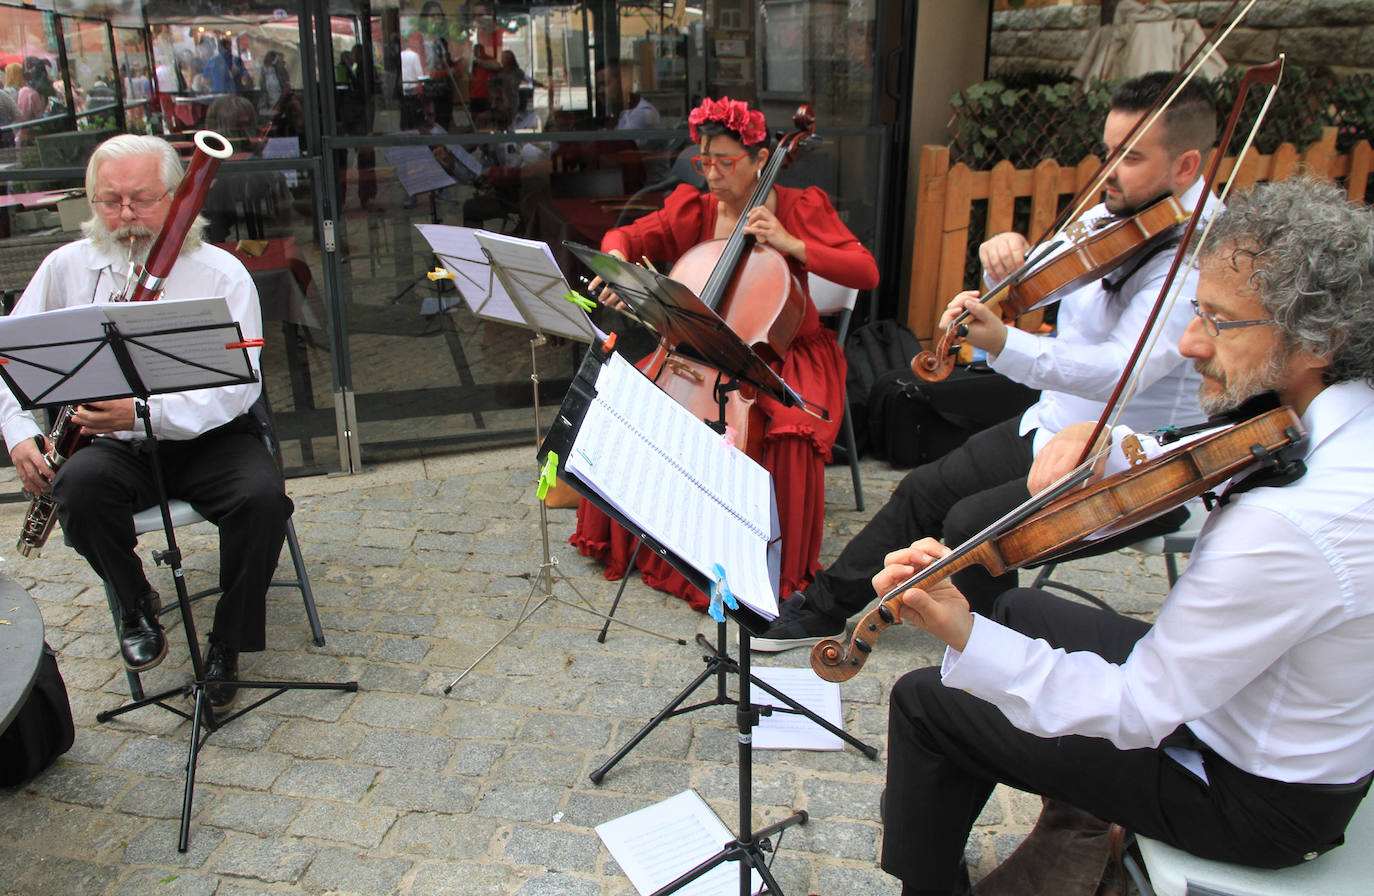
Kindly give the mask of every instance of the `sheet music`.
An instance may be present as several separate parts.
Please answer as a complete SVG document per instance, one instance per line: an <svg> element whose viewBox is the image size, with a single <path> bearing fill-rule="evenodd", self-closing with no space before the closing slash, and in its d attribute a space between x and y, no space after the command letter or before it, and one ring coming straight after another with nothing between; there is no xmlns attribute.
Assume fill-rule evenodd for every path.
<svg viewBox="0 0 1374 896"><path fill-rule="evenodd" d="M778 616L777 589L769 571L767 552L772 532L772 483L770 474L650 382L619 355L612 355L598 373L595 399L589 406L564 467L698 571L710 578L717 563L725 570L728 587L739 601L769 621Z"/></svg>
<svg viewBox="0 0 1374 896"><path fill-rule="evenodd" d="M130 396L129 383L114 354L104 342L106 322L115 324L150 394L228 383L253 376L245 350L225 351L226 344L239 338L224 298L218 297L151 302L80 305L16 318L0 318L0 353L9 361L3 369L22 399L26 396L40 403L67 403ZM157 332L190 327L216 327L211 330L171 333ZM178 358L192 359L211 370L185 363Z"/></svg>
<svg viewBox="0 0 1374 896"><path fill-rule="evenodd" d="M653 805L597 826L596 831L637 891L644 896L657 891L721 850L734 837L695 791L689 790ZM676 892L682 896L735 896L739 893L740 871L738 863L726 861ZM762 876L752 871L752 891L756 893L763 889Z"/></svg>
<svg viewBox="0 0 1374 896"><path fill-rule="evenodd" d="M451 225L417 224L416 227L446 269L454 275L454 283L473 312L484 318L522 326L524 319L504 286L495 275L476 237L478 229Z"/></svg>
<svg viewBox="0 0 1374 896"><path fill-rule="evenodd" d="M571 290L547 244L541 241L523 239L485 231L477 231L475 238L482 248L486 250L492 263L502 269L505 284L527 325L541 332L559 335L582 342L592 342L600 336L583 309L564 298Z"/></svg>
<svg viewBox="0 0 1374 896"><path fill-rule="evenodd" d="M753 666L753 674L836 727L843 729L839 683L823 681L810 667L801 668L765 667ZM799 713L789 712L774 712L761 718L759 724L754 730L752 744L755 749L779 749L842 750L844 746L842 739ZM787 705L759 687L751 690L751 703L781 708Z"/></svg>
<svg viewBox="0 0 1374 896"><path fill-rule="evenodd" d="M407 195L412 196L454 185L458 182L440 166L429 147L421 145L385 146L380 148L381 153L396 170L396 175Z"/></svg>

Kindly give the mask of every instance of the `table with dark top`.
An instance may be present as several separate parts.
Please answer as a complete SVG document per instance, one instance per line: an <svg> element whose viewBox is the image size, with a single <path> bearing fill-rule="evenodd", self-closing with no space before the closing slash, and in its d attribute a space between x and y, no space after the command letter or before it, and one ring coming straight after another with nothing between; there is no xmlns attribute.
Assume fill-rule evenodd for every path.
<svg viewBox="0 0 1374 896"><path fill-rule="evenodd" d="M28 695L36 677L44 643L44 628L42 619L37 607L26 591L8 577L0 575L0 731L5 730L17 714Z"/></svg>

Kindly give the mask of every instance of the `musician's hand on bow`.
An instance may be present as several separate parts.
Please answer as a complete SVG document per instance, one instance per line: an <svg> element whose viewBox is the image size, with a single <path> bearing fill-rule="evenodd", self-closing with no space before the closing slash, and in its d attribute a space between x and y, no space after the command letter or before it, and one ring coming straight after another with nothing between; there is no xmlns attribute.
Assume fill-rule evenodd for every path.
<svg viewBox="0 0 1374 896"><path fill-rule="evenodd" d="M946 576L931 584L928 590L913 587L901 595L899 612L903 620L924 629L960 651L966 644L973 625L972 615L966 599ZM885 594L927 566L950 553L949 548L932 538L924 538L908 547L888 554L885 558L885 568L872 579L877 594Z"/></svg>
<svg viewBox="0 0 1374 896"><path fill-rule="evenodd" d="M72 421L80 426L83 433L91 435L128 431L134 428L136 417L133 398L123 398L104 401L84 403L78 406L72 416Z"/></svg>
<svg viewBox="0 0 1374 896"><path fill-rule="evenodd" d="M1031 247L1028 241L1023 235L1012 232L1004 232L995 235L980 245L979 255L986 277L990 283L999 283L1023 264Z"/></svg>
<svg viewBox="0 0 1374 896"><path fill-rule="evenodd" d="M962 322L967 330L966 342L995 356L1001 352L1005 345L1007 328L998 313L979 300L980 292L972 290L960 293L950 302L941 318L940 327L946 329L961 316L967 314L968 318Z"/></svg>
<svg viewBox="0 0 1374 896"><path fill-rule="evenodd" d="M782 224L773 212L763 204L750 210L747 216L744 232L754 236L760 244L768 245L787 255L794 257L803 264L808 260L805 243L790 233Z"/></svg>
<svg viewBox="0 0 1374 896"><path fill-rule="evenodd" d="M1028 489L1032 495L1039 493L1069 473L1077 466L1095 426L1092 422L1070 424L1054 435L1035 456L1027 480ZM1099 455L1094 462L1095 477L1100 474L1105 462L1105 453L1101 449L1107 444L1111 433L1105 429L1099 437L1095 453Z"/></svg>
<svg viewBox="0 0 1374 896"><path fill-rule="evenodd" d="M51 447L43 437L39 437L23 439L10 453L13 465L19 477L24 491L30 495L37 495L48 492L55 472L43 456ZM39 447L39 441L43 442L43 447Z"/></svg>

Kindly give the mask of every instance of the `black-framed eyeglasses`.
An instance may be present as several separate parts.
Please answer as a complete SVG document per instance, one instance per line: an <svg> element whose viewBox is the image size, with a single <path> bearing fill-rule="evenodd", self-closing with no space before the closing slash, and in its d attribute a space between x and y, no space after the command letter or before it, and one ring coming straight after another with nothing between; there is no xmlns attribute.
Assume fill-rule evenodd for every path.
<svg viewBox="0 0 1374 896"><path fill-rule="evenodd" d="M93 199L89 204L107 213L118 214L125 207L129 208L133 214L138 215L146 214L150 211L170 193L169 189L157 197L152 199L143 198L130 200L126 202L116 199Z"/></svg>
<svg viewBox="0 0 1374 896"><path fill-rule="evenodd" d="M1212 314L1202 311L1199 302L1195 299L1190 300L1195 315L1203 321L1209 333L1214 337L1219 337L1222 330L1234 329L1276 323L1275 319L1259 319L1240 321L1224 321L1216 319Z"/></svg>

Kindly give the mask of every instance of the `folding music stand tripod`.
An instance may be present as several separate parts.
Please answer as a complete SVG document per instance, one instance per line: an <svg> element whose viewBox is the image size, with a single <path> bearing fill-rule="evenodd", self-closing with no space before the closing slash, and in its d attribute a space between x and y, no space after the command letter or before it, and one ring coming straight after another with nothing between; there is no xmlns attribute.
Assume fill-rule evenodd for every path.
<svg viewBox="0 0 1374 896"><path fill-rule="evenodd" d="M459 289L479 316L529 329L536 451L543 433L537 353L551 335L589 343L598 336L585 311L565 298L570 290L545 243L467 228L432 225L418 228L447 267L439 276L462 284ZM597 609L559 569L550 547L546 504L539 500L542 559L524 603L512 626L442 690L446 694L550 600L610 621L611 617ZM554 592L554 585L560 580L577 596L577 602L565 601ZM622 621L623 625L682 644L686 642Z"/></svg>
<svg viewBox="0 0 1374 896"><path fill-rule="evenodd" d="M187 852L198 753L212 732L291 689L358 691L357 682L304 682L239 680L238 688L272 692L227 716L217 717L207 703L205 670L171 517L147 401L151 395L257 382L245 349L259 343L245 342L238 324L230 320L224 298L82 306L0 322L0 375L26 410L42 405L133 397L152 455L152 469L168 550L154 553L156 563L171 567L193 672L192 681L96 714L101 723L144 706L155 705L192 722L177 851ZM166 701L176 695L194 700L192 714ZM69 334L61 341L40 335L53 332Z"/></svg>
<svg viewBox="0 0 1374 896"><path fill-rule="evenodd" d="M717 646L705 657L706 668L605 764L589 774L595 784L663 720L708 706L735 705L738 733L740 835L722 850L656 892L655 896L675 892L726 861L740 862L740 894L748 896L752 890L751 870L758 872L772 894L782 895L764 856L771 847L768 838L786 828L808 821L803 811L756 831L752 830L752 729L758 725L760 716L774 710L752 704L751 685L758 685L785 705L776 710L804 715L874 759L878 752L830 723L749 672L749 627L767 624L763 619L743 608L725 611L739 623L741 659L737 662L727 654L726 622L717 622ZM579 246L568 244L643 319L657 323L656 330L674 326L672 319L693 321L684 328L698 331L682 338L695 339L696 353L721 359L720 370L731 371L734 388L742 380L782 400L795 396L737 336L717 337L728 348L711 348L717 342L706 334L715 332L718 318L684 287L659 276ZM555 447L575 445L588 394L594 395L600 366L607 361L607 350L592 348L542 450L545 455ZM566 479L573 487L674 566L696 586L708 592L712 585L703 572L685 561L679 553L649 535L644 526L572 474ZM683 707L687 699L713 676L717 682L715 698ZM739 676L739 698L729 697L725 679L730 673ZM778 571L771 571L774 592Z"/></svg>

